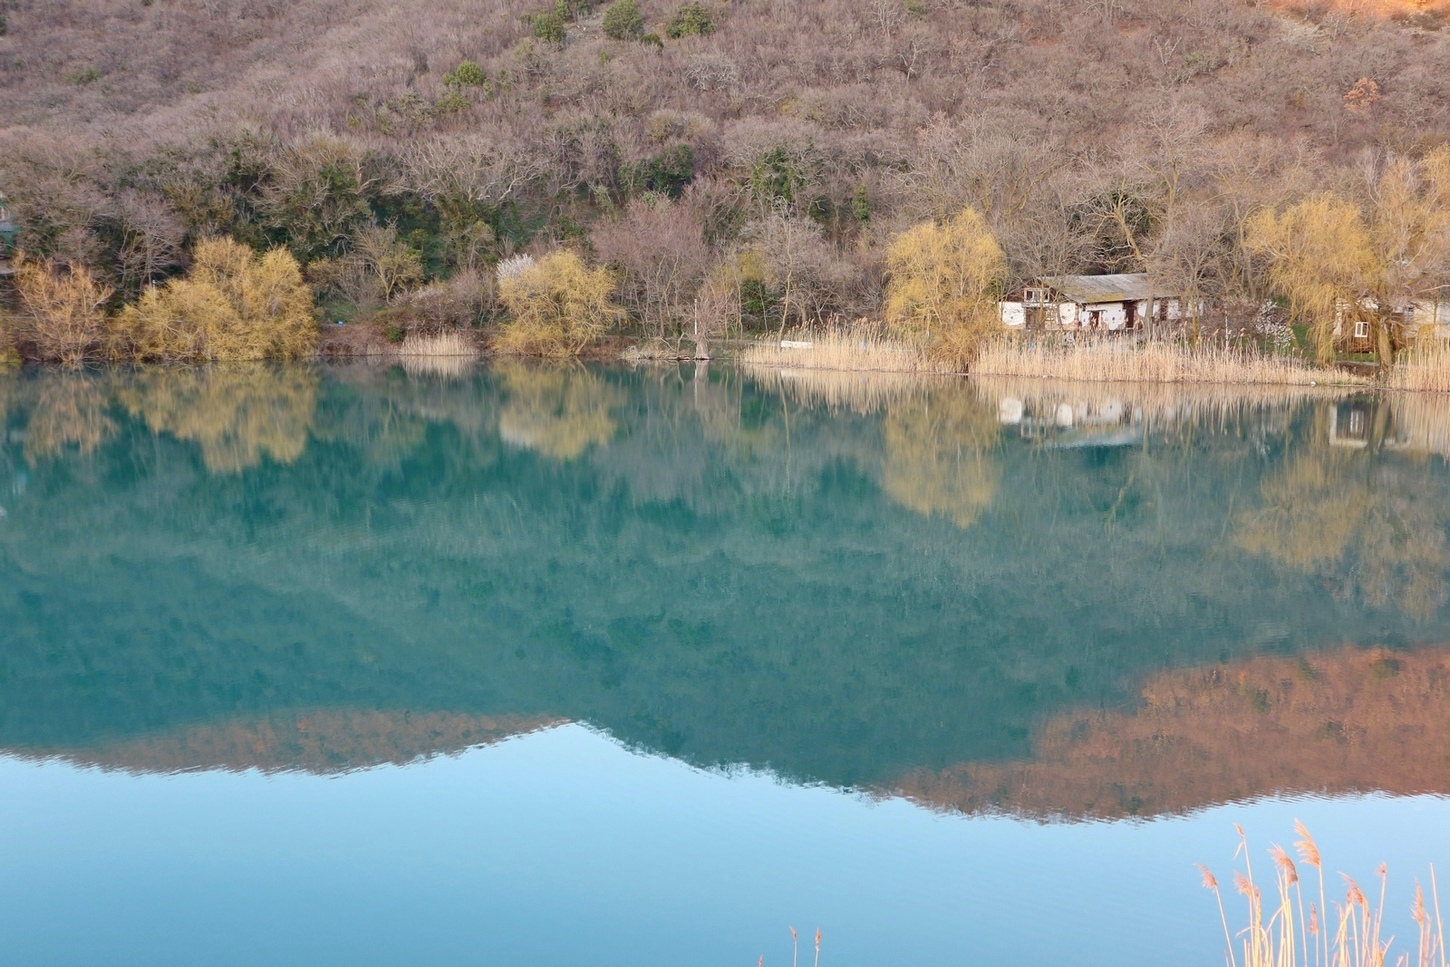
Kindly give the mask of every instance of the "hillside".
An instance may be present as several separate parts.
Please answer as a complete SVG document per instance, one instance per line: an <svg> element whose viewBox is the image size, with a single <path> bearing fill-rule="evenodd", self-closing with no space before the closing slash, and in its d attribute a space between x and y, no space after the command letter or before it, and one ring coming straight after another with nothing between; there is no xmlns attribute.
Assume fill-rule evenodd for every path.
<svg viewBox="0 0 1450 967"><path fill-rule="evenodd" d="M1442 4L1359 3L1265 6L1240 1L878 0L719 0L701 5L642 0L638 26L612 40L601 29L607 5L565 0L556 16L539 0L388 2L381 0L190 2L183 0L6 0L0 61L0 184L16 204L28 251L97 269L126 299L183 265L196 238L215 233L292 249L340 310L373 309L383 300L347 260L375 226L420 256L428 278L458 278L514 252L570 243L618 270L633 324L647 334L674 332L694 309L716 313L721 279L737 278L734 314L762 321L778 310L804 321L877 312L884 242L909 223L974 205L987 214L1017 277L1046 271L1140 269L1145 265L1234 309L1264 288L1258 268L1229 231L1247 211L1329 185L1363 195L1365 173L1394 151L1414 154L1450 136L1450 41ZM474 322L492 312L486 291L469 297Z"/></svg>

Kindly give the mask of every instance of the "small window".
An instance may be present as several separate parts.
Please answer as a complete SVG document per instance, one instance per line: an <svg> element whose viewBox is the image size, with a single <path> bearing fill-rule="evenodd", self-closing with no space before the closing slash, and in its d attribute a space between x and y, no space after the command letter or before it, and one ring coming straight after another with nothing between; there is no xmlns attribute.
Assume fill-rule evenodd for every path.
<svg viewBox="0 0 1450 967"><path fill-rule="evenodd" d="M1359 339L1367 339L1370 334L1369 322L1360 320L1356 322L1354 326L1354 338Z"/></svg>
<svg viewBox="0 0 1450 967"><path fill-rule="evenodd" d="M1045 289L1039 288L1028 288L1025 292L1025 304L1032 306L1041 306L1047 304L1047 293Z"/></svg>
<svg viewBox="0 0 1450 967"><path fill-rule="evenodd" d="M1350 410L1348 432L1352 435L1357 437L1364 433L1364 421L1365 415L1363 410L1358 409Z"/></svg>

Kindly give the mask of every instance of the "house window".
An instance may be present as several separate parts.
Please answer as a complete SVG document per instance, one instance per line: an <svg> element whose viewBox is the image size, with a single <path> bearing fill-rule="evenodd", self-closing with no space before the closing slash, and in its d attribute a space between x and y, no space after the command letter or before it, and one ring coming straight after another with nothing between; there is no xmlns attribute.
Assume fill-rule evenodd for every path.
<svg viewBox="0 0 1450 967"><path fill-rule="evenodd" d="M1354 330L1354 338L1359 339L1367 339L1370 334L1370 329L1368 321L1355 321Z"/></svg>
<svg viewBox="0 0 1450 967"><path fill-rule="evenodd" d="M1033 306L1041 306L1047 304L1047 291L1042 288L1029 288L1025 290L1024 301L1026 305Z"/></svg>

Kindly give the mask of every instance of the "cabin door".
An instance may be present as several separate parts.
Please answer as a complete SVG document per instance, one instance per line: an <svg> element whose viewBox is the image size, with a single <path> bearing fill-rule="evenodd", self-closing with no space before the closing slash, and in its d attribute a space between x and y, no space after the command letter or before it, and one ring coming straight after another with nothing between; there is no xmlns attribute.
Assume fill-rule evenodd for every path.
<svg viewBox="0 0 1450 967"><path fill-rule="evenodd" d="M1125 318L1125 329L1132 330L1137 327L1137 303L1132 301L1124 302Z"/></svg>

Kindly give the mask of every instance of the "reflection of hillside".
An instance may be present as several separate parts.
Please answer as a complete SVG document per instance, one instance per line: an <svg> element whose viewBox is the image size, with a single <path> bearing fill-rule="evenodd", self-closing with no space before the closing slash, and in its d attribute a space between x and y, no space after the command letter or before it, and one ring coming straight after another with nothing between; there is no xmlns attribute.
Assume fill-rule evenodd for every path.
<svg viewBox="0 0 1450 967"><path fill-rule="evenodd" d="M218 769L232 771L255 769L265 772L298 771L323 774L336 773L391 763L397 765L456 752L562 724L560 720L511 716L474 716L458 714L393 712L346 709L317 709L195 725L81 750L18 750L26 758L58 755L83 764L141 772L177 772Z"/></svg>
<svg viewBox="0 0 1450 967"><path fill-rule="evenodd" d="M1450 794L1450 719L1443 704L1450 695L1450 649L1416 653L1350 650L1299 658L1260 658L1234 664L1155 675L1142 689L1140 706L1130 711L1078 711L1054 716L1035 734L1031 758L1014 762L965 764L937 772L914 772L901 783L901 791L914 800L968 812L999 811L1043 817L1116 817L1186 812L1216 804L1275 794L1383 792Z"/></svg>

